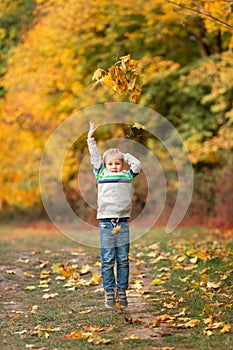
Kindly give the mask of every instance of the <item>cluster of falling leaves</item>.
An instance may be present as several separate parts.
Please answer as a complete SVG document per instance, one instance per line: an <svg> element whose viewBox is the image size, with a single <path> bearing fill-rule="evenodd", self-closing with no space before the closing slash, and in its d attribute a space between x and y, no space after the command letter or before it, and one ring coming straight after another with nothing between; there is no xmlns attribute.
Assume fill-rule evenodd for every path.
<svg viewBox="0 0 233 350"><path fill-rule="evenodd" d="M140 101L141 95L141 86L140 77L138 69L138 64L137 60L131 59L130 53L128 55L121 57L118 62L110 67L107 71L103 69L99 68L94 72L92 79L96 81L93 85L93 87L101 83L111 89L114 93L119 94L128 94L130 97L130 102L137 103Z"/></svg>

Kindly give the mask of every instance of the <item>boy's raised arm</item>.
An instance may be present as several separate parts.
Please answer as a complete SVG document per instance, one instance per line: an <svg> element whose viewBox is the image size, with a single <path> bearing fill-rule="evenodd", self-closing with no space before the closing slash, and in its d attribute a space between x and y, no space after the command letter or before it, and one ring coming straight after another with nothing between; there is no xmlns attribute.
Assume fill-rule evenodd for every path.
<svg viewBox="0 0 233 350"><path fill-rule="evenodd" d="M94 122L90 121L89 124L90 124L90 128L88 134L87 142L89 151L91 158L91 163L95 169L99 169L102 164L102 158L98 148L96 142L94 138L94 133L97 128Z"/></svg>

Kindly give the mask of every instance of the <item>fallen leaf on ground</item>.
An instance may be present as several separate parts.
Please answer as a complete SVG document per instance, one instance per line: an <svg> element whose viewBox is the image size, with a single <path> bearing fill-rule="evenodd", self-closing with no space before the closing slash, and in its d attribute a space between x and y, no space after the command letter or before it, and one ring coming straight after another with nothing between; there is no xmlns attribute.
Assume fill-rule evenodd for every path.
<svg viewBox="0 0 233 350"><path fill-rule="evenodd" d="M46 293L41 297L44 299L52 299L58 296L60 294L56 293L52 293L50 294Z"/></svg>
<svg viewBox="0 0 233 350"><path fill-rule="evenodd" d="M79 314L88 314L92 312L92 310L90 309L87 310L79 311Z"/></svg>

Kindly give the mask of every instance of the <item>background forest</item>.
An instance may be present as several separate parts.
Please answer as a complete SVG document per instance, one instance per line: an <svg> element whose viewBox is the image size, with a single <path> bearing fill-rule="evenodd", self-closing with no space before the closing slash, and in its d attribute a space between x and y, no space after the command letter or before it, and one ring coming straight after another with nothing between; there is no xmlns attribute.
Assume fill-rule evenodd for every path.
<svg viewBox="0 0 233 350"><path fill-rule="evenodd" d="M191 222L228 228L233 226L233 158L232 154L233 138L233 1L225 0L184 0L180 1L154 0L97 0L0 0L0 131L0 147L1 151L0 164L0 210L2 219L24 214L30 219L44 216L40 195L38 177L40 160L46 142L49 136L57 126L71 115L89 106L112 101L130 101L128 96L114 94L111 90L104 86L91 89L93 74L98 67L108 69L121 57L128 54L138 62L142 84L142 94L139 104L153 109L169 120L181 134L190 154L195 174L193 198L187 217ZM78 165L86 146L84 141L82 149L74 146L68 155L67 166L64 177L64 189L73 206L79 208L80 195L76 180ZM109 137L111 130L106 129L104 137Z"/></svg>

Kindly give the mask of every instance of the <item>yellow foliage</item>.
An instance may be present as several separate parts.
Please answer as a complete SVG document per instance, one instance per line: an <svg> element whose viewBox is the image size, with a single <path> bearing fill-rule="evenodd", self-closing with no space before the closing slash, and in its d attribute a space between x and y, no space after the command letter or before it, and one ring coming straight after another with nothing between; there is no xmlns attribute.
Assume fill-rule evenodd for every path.
<svg viewBox="0 0 233 350"><path fill-rule="evenodd" d="M120 57L120 60L114 65L109 68L108 71L98 68L94 73L92 79L98 81L93 86L95 87L99 82L105 85L116 93L118 94L122 94L126 93L130 95L130 101L136 103L140 101L141 93L139 74L137 67L138 67L138 62L131 58L130 54Z"/></svg>

